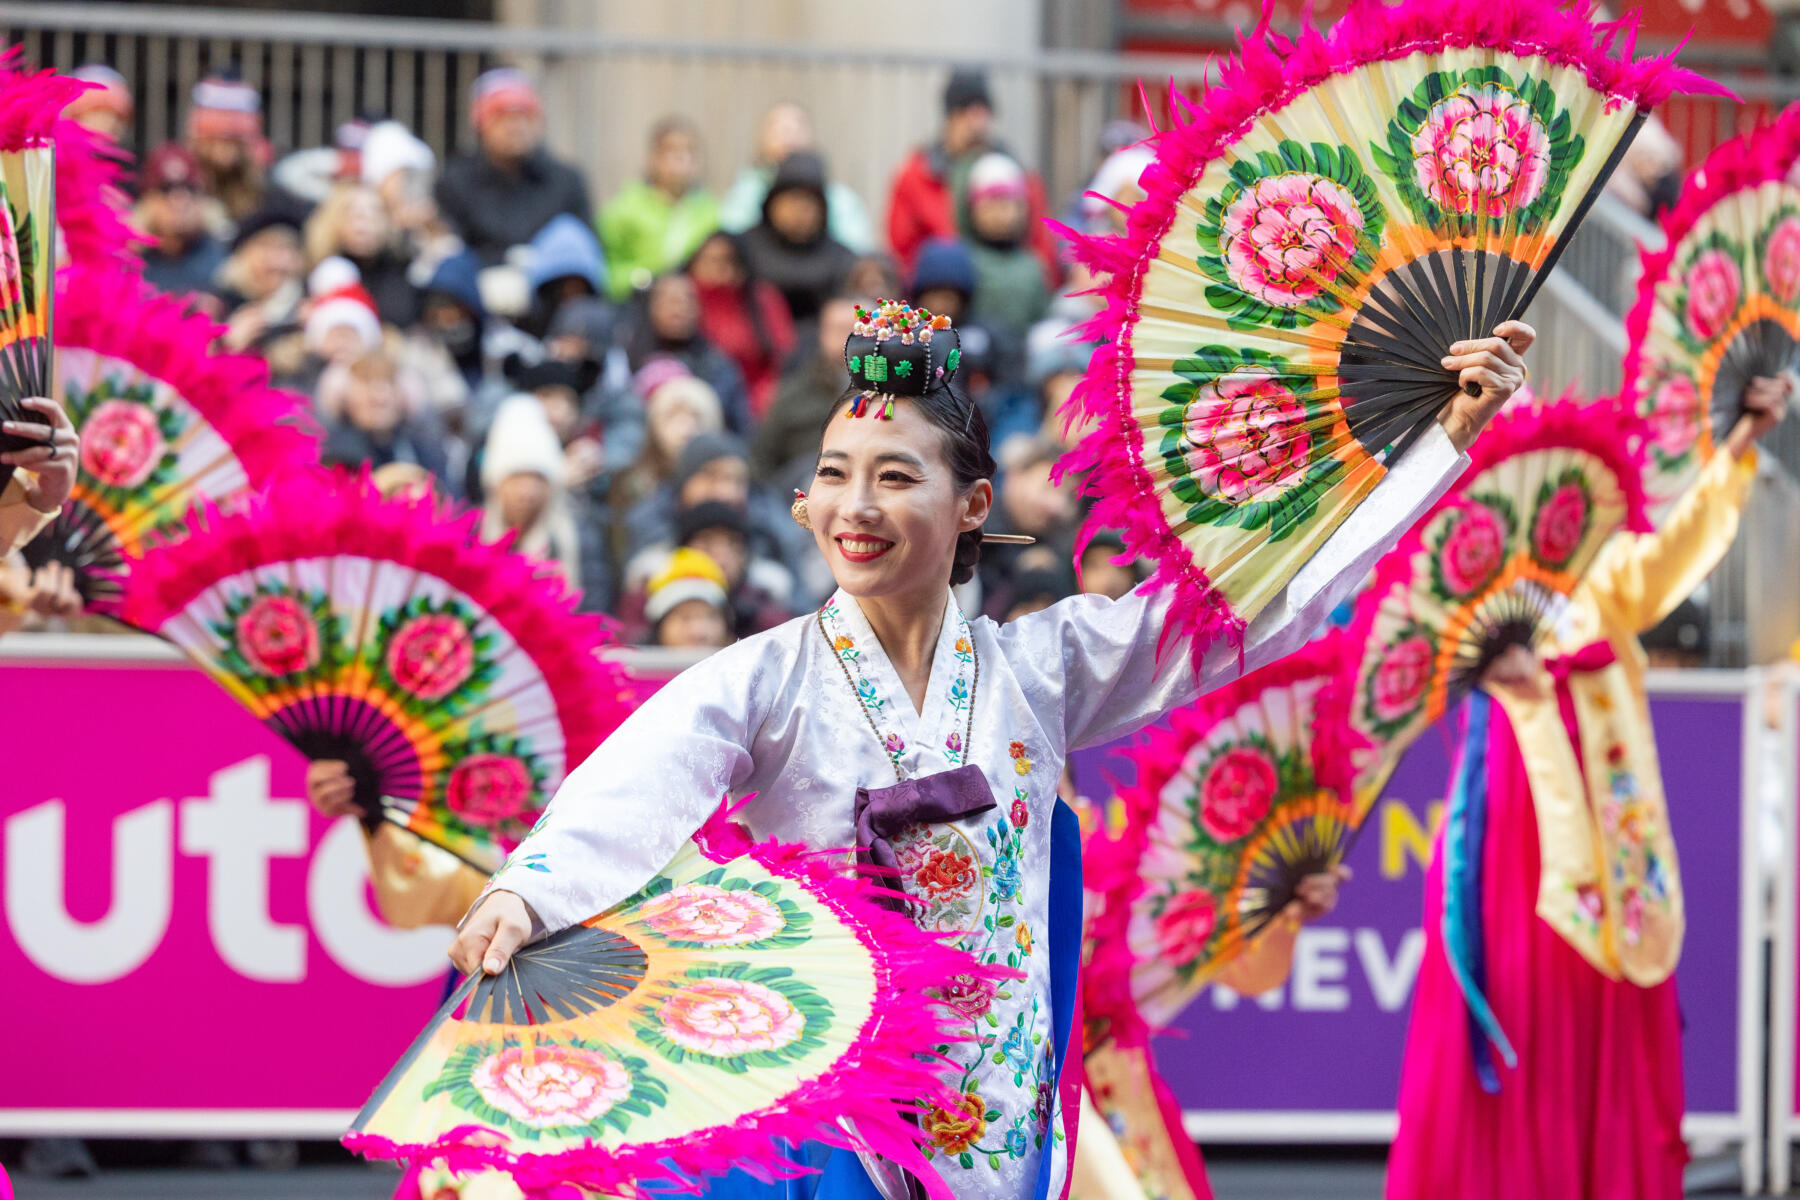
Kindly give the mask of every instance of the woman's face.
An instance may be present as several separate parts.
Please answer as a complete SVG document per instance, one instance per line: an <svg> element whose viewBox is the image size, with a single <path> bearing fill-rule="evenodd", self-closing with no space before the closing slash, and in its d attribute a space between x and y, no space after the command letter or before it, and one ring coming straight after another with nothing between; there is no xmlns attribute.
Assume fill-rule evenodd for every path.
<svg viewBox="0 0 1800 1200"><path fill-rule="evenodd" d="M666 462L674 462L692 438L701 430L702 418L698 410L683 399L665 399L660 403L652 403L647 417L648 435Z"/></svg>
<svg viewBox="0 0 1800 1200"><path fill-rule="evenodd" d="M958 535L983 523L992 504L992 486L984 479L961 493L945 453L945 435L909 402L899 401L890 420L868 417L829 421L807 507L813 533L838 585L853 596L875 598L942 589L949 580Z"/></svg>
<svg viewBox="0 0 1800 1200"><path fill-rule="evenodd" d="M379 435L389 433L400 425L402 414L402 406L399 392L392 377L385 374L377 373L365 378L354 376L345 394L345 415L353 425L362 430Z"/></svg>
<svg viewBox="0 0 1800 1200"><path fill-rule="evenodd" d="M693 284L686 276L675 274L658 279L652 289L648 303L648 316L651 327L658 338L670 342L684 342L692 339L698 331L699 307Z"/></svg>
<svg viewBox="0 0 1800 1200"><path fill-rule="evenodd" d="M806 244L817 238L825 226L825 209L817 194L803 188L791 187L770 198L767 211L768 222L782 237L795 244Z"/></svg>
<svg viewBox="0 0 1800 1200"><path fill-rule="evenodd" d="M298 239L291 229L277 226L256 235L241 250L251 299L259 300L267 298L288 282L298 278L304 266Z"/></svg>
<svg viewBox="0 0 1800 1200"><path fill-rule="evenodd" d="M351 258L371 258L382 249L388 239L388 229L386 211L378 194L373 189L358 187L345 198L339 237L341 250Z"/></svg>
<svg viewBox="0 0 1800 1200"><path fill-rule="evenodd" d="M691 276L696 284L702 287L719 288L733 288L742 284L744 275L728 240L722 237L712 237L705 242L695 256L690 269Z"/></svg>
<svg viewBox="0 0 1800 1200"><path fill-rule="evenodd" d="M506 529L524 531L533 527L547 507L550 499L550 484L543 476L533 472L517 472L503 477L495 492L502 524Z"/></svg>

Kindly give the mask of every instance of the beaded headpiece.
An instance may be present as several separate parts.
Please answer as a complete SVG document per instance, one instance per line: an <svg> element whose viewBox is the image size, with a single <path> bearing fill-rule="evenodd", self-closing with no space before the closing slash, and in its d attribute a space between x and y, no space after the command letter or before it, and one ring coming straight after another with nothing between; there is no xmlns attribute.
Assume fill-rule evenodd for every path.
<svg viewBox="0 0 1800 1200"><path fill-rule="evenodd" d="M895 398L922 395L949 384L961 362L959 338L948 317L893 301L878 301L873 309L857 305L852 335L846 341L844 355L852 386L859 392L846 411L848 418L869 415L882 419L891 419Z"/></svg>

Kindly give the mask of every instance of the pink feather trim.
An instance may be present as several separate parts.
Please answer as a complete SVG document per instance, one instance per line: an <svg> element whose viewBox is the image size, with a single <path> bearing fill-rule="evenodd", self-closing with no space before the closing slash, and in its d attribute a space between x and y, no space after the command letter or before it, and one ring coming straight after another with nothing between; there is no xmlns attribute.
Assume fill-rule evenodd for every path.
<svg viewBox="0 0 1800 1200"><path fill-rule="evenodd" d="M0 54L0 153L53 144L56 158L55 217L71 263L91 263L130 260L134 246L146 239L131 228L124 217L130 206L122 185L126 155L105 137L61 116L67 105L84 92L97 86L44 70L32 71L24 68L22 48L15 46Z"/></svg>
<svg viewBox="0 0 1800 1200"><path fill-rule="evenodd" d="M596 1147L550 1155L515 1154L473 1141L480 1128L462 1127L427 1145L404 1145L356 1132L342 1139L347 1148L370 1157L440 1162L455 1171L508 1170L528 1197L552 1197L573 1186L595 1194L630 1194L640 1186L686 1194L702 1190L702 1177L740 1169L765 1179L800 1177L811 1170L778 1154L774 1140L811 1141L879 1154L919 1176L932 1200L954 1200L954 1194L919 1150L929 1139L909 1117L923 1112L923 1103L954 1105L960 1098L950 1085L953 1063L932 1048L968 1038L962 1020L939 1003L935 995L958 977L973 975L996 983L1022 977L1019 972L980 965L974 957L949 945L954 935L925 932L907 917L875 902L885 891L850 869L854 851L815 851L801 844L754 842L723 807L694 837L708 858L721 862L747 856L777 876L803 881L808 891L858 936L874 963L880 1002L845 1056L774 1106L689 1137L612 1151Z"/></svg>
<svg viewBox="0 0 1800 1200"><path fill-rule="evenodd" d="M268 364L260 358L212 351L223 328L192 309L185 300L154 291L135 273L117 267L76 265L58 274L54 310L56 346L79 347L126 362L177 391L230 447L254 489L284 473L317 466L319 436L305 398L270 386Z"/></svg>
<svg viewBox="0 0 1800 1200"><path fill-rule="evenodd" d="M1720 203L1740 191L1785 178L1800 159L1800 102L1786 107L1773 123L1721 143L1683 179L1677 204L1660 221L1665 240L1663 248L1653 252L1640 247L1640 273L1636 298L1625 319L1628 347L1624 363L1622 397L1632 397L1644 365L1643 359L1656 290L1668 279L1679 243Z"/></svg>
<svg viewBox="0 0 1800 1200"><path fill-rule="evenodd" d="M1123 829L1116 837L1095 836L1083 857L1088 890L1104 898L1099 914L1090 924L1092 951L1082 978L1082 1002L1091 1020L1105 1023L1111 1037L1122 1046L1142 1046L1155 1031L1140 1012L1131 988L1131 975L1141 960L1128 943L1132 912L1145 887L1140 865L1148 848L1150 831L1161 809L1161 791L1179 772L1189 750L1221 723L1268 692L1313 680L1324 681L1312 701L1310 763L1320 788L1337 791L1347 805L1351 801L1352 756L1365 743L1349 726L1349 705L1344 666L1352 642L1334 629L1299 650L1206 695L1169 715L1167 728L1152 729L1128 754L1136 768L1136 782L1117 791L1124 813Z"/></svg>
<svg viewBox="0 0 1800 1200"><path fill-rule="evenodd" d="M1674 65L1674 54L1635 60L1636 19L1595 23L1592 0L1565 9L1532 0L1406 0L1392 7L1379 0L1352 0L1347 13L1324 33L1307 20L1293 39L1272 29L1273 6L1265 0L1262 21L1219 66L1219 79L1194 106L1171 87L1170 126L1149 139L1157 154L1138 182L1147 195L1131 209L1125 235L1087 235L1053 224L1071 243L1076 258L1105 278L1106 309L1081 327L1080 337L1103 342L1064 410L1065 428L1091 419L1096 427L1058 464L1057 476L1086 472L1081 491L1094 499L1081 544L1102 528L1120 530L1128 558L1150 558L1158 567L1145 586L1169 588L1174 594L1165 636L1188 641L1195 663L1220 635L1241 644L1244 623L1164 520L1149 471L1139 459L1140 432L1132 415L1129 390L1134 361L1127 342L1135 325L1143 278L1187 192L1210 162L1246 133L1254 121L1333 77L1372 63L1452 48L1486 47L1538 58L1575 69L1613 102L1647 109L1676 91L1730 95L1724 88Z"/></svg>
<svg viewBox="0 0 1800 1200"><path fill-rule="evenodd" d="M201 593L223 579L270 563L343 555L390 561L435 576L485 610L535 663L553 693L562 727L566 761L571 767L587 756L633 710L636 691L623 669L597 653L614 640L607 619L575 611L576 597L553 571L512 549L512 536L491 543L482 539L479 512L456 513L429 498L381 498L366 470L361 475L316 470L285 475L239 509L228 514L209 504L197 512L186 537L152 548L135 568L119 619L155 633Z"/></svg>
<svg viewBox="0 0 1800 1200"><path fill-rule="evenodd" d="M1413 528L1421 531L1436 513L1461 503L1470 484L1488 469L1515 455L1565 447L1583 452L1599 461L1617 480L1627 507L1623 530L1630 532L1648 532L1651 528L1647 513L1648 499L1644 484L1645 451L1649 435L1648 424L1624 403L1615 399L1585 400L1571 389L1555 402L1509 408L1493 420L1469 450L1471 464L1453 487Z"/></svg>

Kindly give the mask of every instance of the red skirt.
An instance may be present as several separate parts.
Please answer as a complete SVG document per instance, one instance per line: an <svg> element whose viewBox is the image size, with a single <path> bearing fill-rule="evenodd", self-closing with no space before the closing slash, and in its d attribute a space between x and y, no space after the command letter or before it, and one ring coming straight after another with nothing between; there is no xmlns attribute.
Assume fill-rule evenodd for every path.
<svg viewBox="0 0 1800 1200"><path fill-rule="evenodd" d="M1541 865L1536 818L1519 746L1499 704L1490 709L1488 760L1489 786L1482 911L1488 997L1519 1058L1515 1069L1497 1060L1501 1090L1493 1096L1483 1091L1472 1067L1465 1004L1445 958L1441 919L1444 899L1441 832L1426 879L1424 926L1427 945L1415 993L1399 1098L1399 1127L1390 1157L1386 1197L1401 1200L1679 1200L1687 1154L1679 1129L1684 1108L1680 1018L1673 979L1648 989L1602 976L1535 914Z"/></svg>

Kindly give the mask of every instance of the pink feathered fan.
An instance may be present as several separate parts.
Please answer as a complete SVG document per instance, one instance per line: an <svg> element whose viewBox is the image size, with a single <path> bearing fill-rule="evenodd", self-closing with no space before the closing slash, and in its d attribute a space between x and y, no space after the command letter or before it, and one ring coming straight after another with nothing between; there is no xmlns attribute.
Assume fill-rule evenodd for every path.
<svg viewBox="0 0 1800 1200"><path fill-rule="evenodd" d="M1719 90L1666 59L1633 61L1634 23L1597 23L1589 6L1565 9L1541 0L1358 0L1326 31L1306 23L1291 41L1263 21L1196 106L1171 91L1183 121L1158 135L1125 236L1078 239L1077 252L1103 277L1108 306L1089 331L1104 343L1071 403L1073 417L1096 425L1064 467L1088 472L1093 528L1122 528L1129 552L1158 562L1157 582L1175 591L1170 627L1202 651L1217 635L1238 633L1284 586L1456 394L1458 378L1440 365L1449 348L1523 314L1651 106L1675 89Z"/></svg>
<svg viewBox="0 0 1800 1200"><path fill-rule="evenodd" d="M257 716L312 759L344 760L356 784L356 800L366 813L391 821L491 872L529 829L560 782L629 712L636 694L622 668L598 656L611 639L602 618L575 612L575 596L539 563L480 537L478 512L452 517L428 499L382 499L369 480L316 472L287 477L233 514L205 513L184 539L154 548L136 565L120 618L171 640Z"/></svg>

